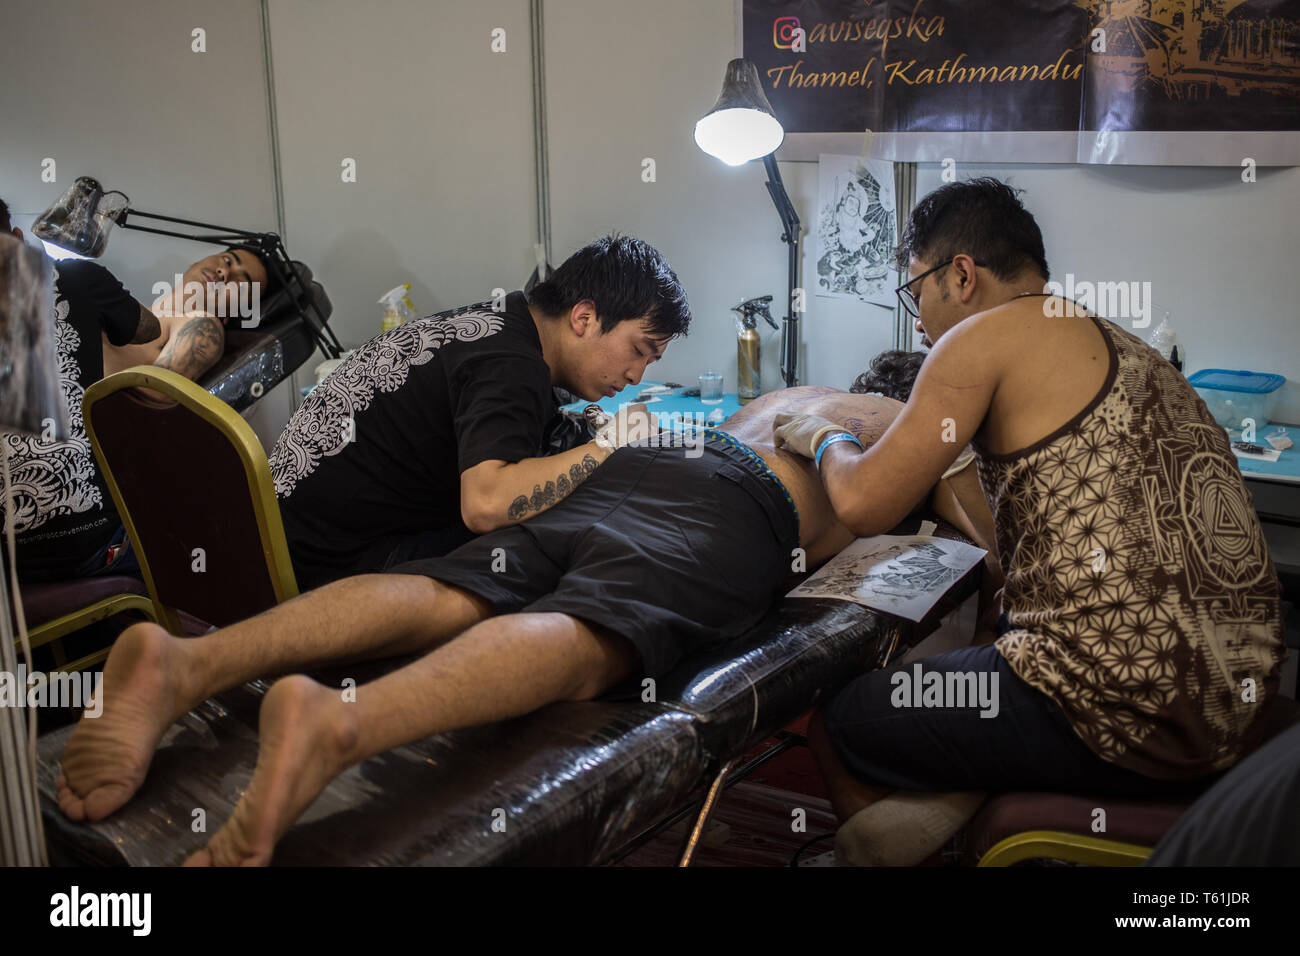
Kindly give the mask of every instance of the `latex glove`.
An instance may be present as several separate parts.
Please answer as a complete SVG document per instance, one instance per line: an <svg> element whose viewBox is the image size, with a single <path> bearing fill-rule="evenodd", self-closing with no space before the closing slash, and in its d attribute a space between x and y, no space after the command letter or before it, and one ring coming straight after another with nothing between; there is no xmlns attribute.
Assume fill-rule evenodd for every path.
<svg viewBox="0 0 1300 956"><path fill-rule="evenodd" d="M809 459L815 459L817 449L824 440L835 432L852 433L847 429L826 419L812 415L797 415L786 413L779 413L774 416L773 426L774 442L776 446Z"/></svg>
<svg viewBox="0 0 1300 956"><path fill-rule="evenodd" d="M634 441L646 439L658 431L656 417L649 413L644 402L622 406L615 415L610 415L595 404L589 405L584 409L584 414L595 430L595 440L600 447L612 452Z"/></svg>

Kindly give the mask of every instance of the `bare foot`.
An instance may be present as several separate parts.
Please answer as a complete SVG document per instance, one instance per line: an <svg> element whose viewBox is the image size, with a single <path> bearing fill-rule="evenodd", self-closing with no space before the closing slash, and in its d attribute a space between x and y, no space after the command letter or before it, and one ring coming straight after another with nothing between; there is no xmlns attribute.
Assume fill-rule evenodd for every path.
<svg viewBox="0 0 1300 956"><path fill-rule="evenodd" d="M188 709L181 686L185 669L180 641L154 622L132 624L118 637L106 662L99 692L102 711L98 717L83 716L70 737L61 762L61 773L56 782L59 806L67 817L75 821L102 819L126 803L142 783L159 740L170 724Z"/></svg>
<svg viewBox="0 0 1300 956"><path fill-rule="evenodd" d="M187 859L185 866L252 866L269 864L275 844L298 816L308 808L328 783L354 761L351 756L359 735L352 705L343 701L338 691L321 685L304 676L296 675L278 680L267 693L259 714L259 753L252 780L227 824L211 838L207 846Z"/></svg>

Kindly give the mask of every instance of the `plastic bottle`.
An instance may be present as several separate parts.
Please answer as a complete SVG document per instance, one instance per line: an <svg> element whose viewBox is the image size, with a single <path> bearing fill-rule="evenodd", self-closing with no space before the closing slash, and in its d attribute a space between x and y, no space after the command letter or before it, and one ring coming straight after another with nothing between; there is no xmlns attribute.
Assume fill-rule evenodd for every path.
<svg viewBox="0 0 1300 956"><path fill-rule="evenodd" d="M385 307L381 324L381 332L386 332L397 327L404 322L416 316L416 310L409 297L410 284L406 283L394 288L381 297L378 302Z"/></svg>
<svg viewBox="0 0 1300 956"><path fill-rule="evenodd" d="M1151 335L1150 345L1167 360L1171 360L1176 338L1174 331L1169 324L1170 313L1166 311L1163 315L1161 321Z"/></svg>

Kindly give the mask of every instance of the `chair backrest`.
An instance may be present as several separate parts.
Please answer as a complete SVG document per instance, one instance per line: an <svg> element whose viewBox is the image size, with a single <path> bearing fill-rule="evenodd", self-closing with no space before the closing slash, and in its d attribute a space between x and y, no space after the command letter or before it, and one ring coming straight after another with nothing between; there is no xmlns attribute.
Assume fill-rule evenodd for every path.
<svg viewBox="0 0 1300 956"><path fill-rule="evenodd" d="M83 419L99 464L126 528L160 619L173 633L182 633L176 609L221 627L257 613L298 594L267 457L251 428L235 411L194 383L166 369L140 365L110 376L88 387L83 400Z"/></svg>

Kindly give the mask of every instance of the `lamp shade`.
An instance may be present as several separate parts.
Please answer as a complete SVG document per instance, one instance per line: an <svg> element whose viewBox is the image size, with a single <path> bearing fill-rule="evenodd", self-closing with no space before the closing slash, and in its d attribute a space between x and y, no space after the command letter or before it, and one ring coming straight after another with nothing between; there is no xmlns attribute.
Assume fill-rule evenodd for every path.
<svg viewBox="0 0 1300 956"><path fill-rule="evenodd" d="M112 225L129 204L128 198L120 192L105 193L99 182L91 177L79 177L55 204L37 217L32 229L33 234L44 242L81 256L95 258L104 252Z"/></svg>
<svg viewBox="0 0 1300 956"><path fill-rule="evenodd" d="M779 147L784 137L784 131L762 89L756 66L749 60L738 58L728 62L720 96L710 111L695 126L695 141L702 150L733 166L767 155Z"/></svg>

